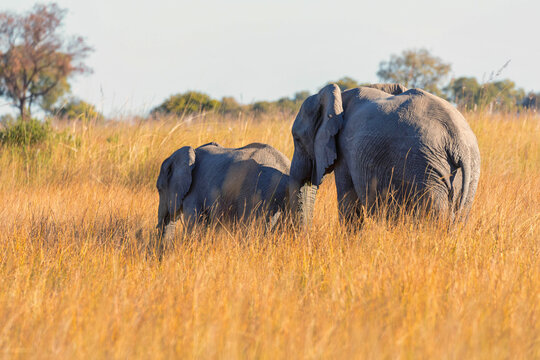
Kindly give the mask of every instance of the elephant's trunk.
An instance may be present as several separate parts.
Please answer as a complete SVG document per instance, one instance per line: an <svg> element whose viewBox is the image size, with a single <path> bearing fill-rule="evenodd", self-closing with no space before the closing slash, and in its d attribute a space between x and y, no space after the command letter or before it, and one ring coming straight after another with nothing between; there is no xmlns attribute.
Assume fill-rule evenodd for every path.
<svg viewBox="0 0 540 360"><path fill-rule="evenodd" d="M300 217L299 221L304 228L308 228L312 225L313 213L316 197L317 187L308 182L301 186L298 193L298 213Z"/></svg>
<svg viewBox="0 0 540 360"><path fill-rule="evenodd" d="M164 236L166 231L167 226L170 222L171 220L169 210L167 206L168 199L166 195L161 193L160 192L160 197L158 211L158 223L156 227L158 229L160 237Z"/></svg>
<svg viewBox="0 0 540 360"><path fill-rule="evenodd" d="M311 184L311 177L313 169L312 161L306 156L296 149L291 164L289 195L290 208L292 212L293 220L305 228L309 228L312 222L314 206L318 187Z"/></svg>

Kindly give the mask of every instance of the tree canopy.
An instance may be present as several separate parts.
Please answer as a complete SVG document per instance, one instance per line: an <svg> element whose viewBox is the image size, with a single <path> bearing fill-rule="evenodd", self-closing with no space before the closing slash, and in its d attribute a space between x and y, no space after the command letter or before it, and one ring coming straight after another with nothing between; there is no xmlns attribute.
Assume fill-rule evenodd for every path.
<svg viewBox="0 0 540 360"><path fill-rule="evenodd" d="M348 89L355 88L361 86L356 80L350 77L346 76L334 82L328 82L331 83L335 83L339 87L341 91L344 91Z"/></svg>
<svg viewBox="0 0 540 360"><path fill-rule="evenodd" d="M391 55L390 60L380 62L377 75L382 82L399 83L408 88L421 88L440 96L442 93L439 87L442 81L447 77L451 70L451 65L444 62L439 58L430 54L428 50L424 49L406 49L399 55Z"/></svg>
<svg viewBox="0 0 540 360"><path fill-rule="evenodd" d="M84 101L76 98L70 98L66 103L56 108L51 109L50 113L61 118L72 120L103 120L103 115L97 110L95 106Z"/></svg>
<svg viewBox="0 0 540 360"><path fill-rule="evenodd" d="M491 110L497 109L510 109L520 105L521 101L525 96L524 90L516 88L514 82L507 79L489 82L481 84L473 77L461 77L454 80L444 89L451 101L455 102L459 108L468 110L483 109L487 107Z"/></svg>
<svg viewBox="0 0 540 360"><path fill-rule="evenodd" d="M68 78L75 74L89 71L83 62L91 50L86 44L83 38L77 36L71 37L64 37L59 30L66 12L55 4L44 5L38 4L33 7L31 11L22 15L9 12L0 12L0 95L10 99L13 105L18 108L21 119L26 120L29 116L33 105L41 105L49 108L64 93L69 90Z"/></svg>
<svg viewBox="0 0 540 360"><path fill-rule="evenodd" d="M218 110L221 104L218 100L212 99L209 95L194 91L187 91L189 92L172 95L161 104L151 111L152 114L156 114L179 115L210 111Z"/></svg>

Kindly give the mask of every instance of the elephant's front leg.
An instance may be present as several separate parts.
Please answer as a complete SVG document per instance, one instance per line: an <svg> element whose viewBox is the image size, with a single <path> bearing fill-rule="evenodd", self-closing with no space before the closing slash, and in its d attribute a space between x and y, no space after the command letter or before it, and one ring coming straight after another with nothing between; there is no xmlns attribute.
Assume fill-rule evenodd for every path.
<svg viewBox="0 0 540 360"><path fill-rule="evenodd" d="M337 192L338 208L340 220L344 225L359 226L363 219L363 213L348 168L344 161L341 161L335 168L334 172Z"/></svg>
<svg viewBox="0 0 540 360"><path fill-rule="evenodd" d="M184 200L183 211L183 227L182 238L184 238L188 235L192 234L197 227L201 225L205 225L207 221L207 214L204 205L197 201L197 199L193 197L189 197Z"/></svg>

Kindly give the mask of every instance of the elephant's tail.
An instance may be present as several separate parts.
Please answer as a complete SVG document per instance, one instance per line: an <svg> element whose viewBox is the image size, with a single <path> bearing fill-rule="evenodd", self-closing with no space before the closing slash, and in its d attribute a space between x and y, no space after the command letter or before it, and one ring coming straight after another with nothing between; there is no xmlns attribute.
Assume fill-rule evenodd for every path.
<svg viewBox="0 0 540 360"><path fill-rule="evenodd" d="M459 194L459 198L454 200L456 194L455 192L457 185L452 175L444 181L449 188L449 209L452 214L452 218L456 220L460 217L462 212L465 208L468 200L470 189L471 169L471 165L469 161L467 161L468 156L463 156L463 152L456 152L448 150L447 153L449 162L453 165L454 169L453 173L459 169L461 169L461 193Z"/></svg>
<svg viewBox="0 0 540 360"><path fill-rule="evenodd" d="M457 156L455 164L458 168L461 168L462 174L461 195L458 202L455 206L456 214L457 217L461 217L462 213L466 208L469 196L471 179L471 167L470 156L465 156L468 154L463 154L463 152L460 152L460 156Z"/></svg>

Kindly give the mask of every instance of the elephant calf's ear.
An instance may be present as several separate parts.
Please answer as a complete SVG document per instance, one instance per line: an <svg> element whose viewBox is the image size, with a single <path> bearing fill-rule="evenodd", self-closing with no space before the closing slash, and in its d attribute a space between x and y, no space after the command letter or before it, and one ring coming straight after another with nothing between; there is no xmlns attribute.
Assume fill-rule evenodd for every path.
<svg viewBox="0 0 540 360"><path fill-rule="evenodd" d="M156 186L158 190L164 190L167 188L169 179L171 174L171 170L172 160L170 157L163 161L163 162L161 166L159 175L157 181Z"/></svg>
<svg viewBox="0 0 540 360"><path fill-rule="evenodd" d="M312 179L314 185L320 185L323 177L331 168L337 159L337 147L335 137L339 132L343 124L343 108L340 88L334 84L330 84L321 89L318 95L321 106L320 119L321 123L315 137L314 148L316 166L315 167L315 179Z"/></svg>
<svg viewBox="0 0 540 360"><path fill-rule="evenodd" d="M178 150L173 154L172 159L171 174L168 183L168 187L170 194L170 199L169 197L170 204L174 209L171 213L181 204L191 186L192 180L192 171L195 165L195 153L193 147L187 146Z"/></svg>

